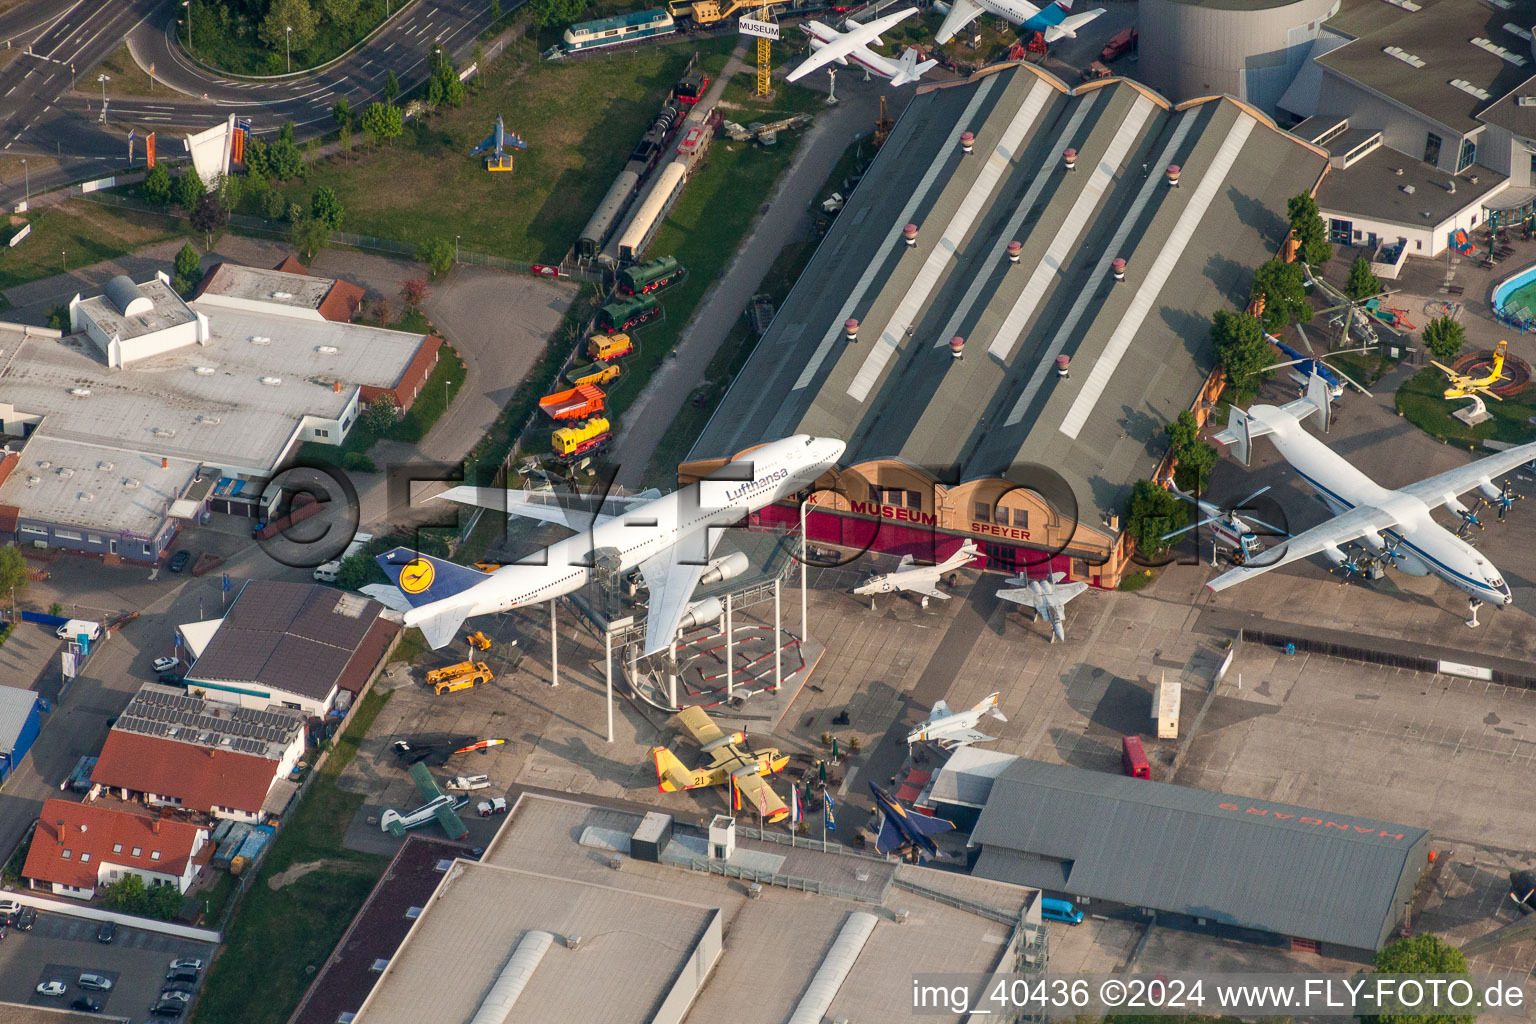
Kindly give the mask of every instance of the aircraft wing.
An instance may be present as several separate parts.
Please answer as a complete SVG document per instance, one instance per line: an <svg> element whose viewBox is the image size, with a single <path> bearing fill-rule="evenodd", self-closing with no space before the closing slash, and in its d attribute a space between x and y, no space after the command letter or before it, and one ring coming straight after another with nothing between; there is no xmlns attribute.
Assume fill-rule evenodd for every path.
<svg viewBox="0 0 1536 1024"><path fill-rule="evenodd" d="M1252 577L1297 560L1315 555L1332 547L1339 547L1359 538L1369 531L1379 532L1397 525L1396 517L1381 509L1362 505L1349 510L1319 525L1288 539L1272 550L1278 553L1274 559L1255 564L1265 558L1263 554L1248 564L1222 574L1206 584L1209 589L1218 592ZM1532 450L1525 459L1536 458L1536 450ZM1536 445L1525 446L1536 449Z"/></svg>
<svg viewBox="0 0 1536 1024"><path fill-rule="evenodd" d="M734 776L736 785L742 796L744 808L748 804L768 821L776 821L788 814L788 808L768 784L762 775L756 773L755 765L751 771L744 771Z"/></svg>
<svg viewBox="0 0 1536 1024"><path fill-rule="evenodd" d="M408 774L416 786L425 802L430 802L444 795L444 794L431 775L430 771L422 763L418 762L411 765L408 770Z"/></svg>
<svg viewBox="0 0 1536 1024"><path fill-rule="evenodd" d="M677 716L681 725L694 741L702 747L726 735L702 707L693 706L683 709Z"/></svg>
<svg viewBox="0 0 1536 1024"><path fill-rule="evenodd" d="M1054 42L1062 38L1075 38L1077 30L1106 12L1102 8L1068 16L1056 25L1047 27L1044 34L1047 43Z"/></svg>
<svg viewBox="0 0 1536 1024"><path fill-rule="evenodd" d="M851 45L844 39L836 39L827 43L800 64L785 77L787 81L793 82L830 63L846 64L848 55L853 51L866 49L860 44L855 43Z"/></svg>
<svg viewBox="0 0 1536 1024"><path fill-rule="evenodd" d="M992 741L996 738L972 728L945 733L935 738L944 747Z"/></svg>
<svg viewBox="0 0 1536 1024"><path fill-rule="evenodd" d="M695 564L682 564L679 559L679 544L674 544L665 550L641 562L638 567L650 592L647 616L647 632L643 656L651 655L667 648L675 636L678 624L685 612L707 564L706 560L723 534L722 530L710 529L704 558L694 559Z"/></svg>
<svg viewBox="0 0 1536 1024"><path fill-rule="evenodd" d="M1506 450L1404 487L1402 492L1418 498L1434 509L1461 494L1495 477L1500 477L1536 459L1536 441Z"/></svg>
<svg viewBox="0 0 1536 1024"><path fill-rule="evenodd" d="M1056 583L1046 598L1057 614L1064 614L1064 605L1089 588L1088 584L1082 581L1070 583Z"/></svg>
<svg viewBox="0 0 1536 1024"><path fill-rule="evenodd" d="M464 838L469 832L456 812L455 808L451 802L446 801L434 811L434 816L449 837L456 840Z"/></svg>
<svg viewBox="0 0 1536 1024"><path fill-rule="evenodd" d="M995 594L998 598L1019 605L1035 607L1034 591L1026 586L1015 589L1001 589Z"/></svg>
<svg viewBox="0 0 1536 1024"><path fill-rule="evenodd" d="M599 512L595 514L588 510L566 507L555 494L488 487L457 486L434 496L435 498L486 508L491 510L556 524L578 532L583 532L606 524L618 516ZM623 508L635 503L631 499L611 497L604 504L616 502Z"/></svg>
<svg viewBox="0 0 1536 1024"><path fill-rule="evenodd" d="M932 584L919 584L913 583L903 584L898 581L898 585L907 591L931 598L943 600L949 600L951 595L945 593Z"/></svg>
<svg viewBox="0 0 1536 1024"><path fill-rule="evenodd" d="M944 44L951 40L956 33L976 19L983 11L980 5L971 0L952 0L950 11L945 17L935 36L935 43Z"/></svg>

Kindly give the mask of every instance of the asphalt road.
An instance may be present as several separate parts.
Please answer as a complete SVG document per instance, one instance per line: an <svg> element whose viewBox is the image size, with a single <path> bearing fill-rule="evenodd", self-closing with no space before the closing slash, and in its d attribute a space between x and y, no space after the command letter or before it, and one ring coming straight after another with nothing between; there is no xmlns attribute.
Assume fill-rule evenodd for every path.
<svg viewBox="0 0 1536 1024"><path fill-rule="evenodd" d="M414 0L363 46L327 69L269 80L241 79L204 70L183 52L172 35L182 9L178 0L78 0L61 10L59 0L31 0L0 17L0 38L25 49L0 70L0 122L7 140L0 155L22 157L34 154L55 157L57 165L30 175L9 172L0 187L0 202L13 205L26 193L83 177L96 167L116 166L125 160L128 130L203 129L234 113L251 118L256 133L273 132L291 120L300 139L332 127L330 108L343 95L355 111L380 97L388 73L393 71L405 92L427 77L429 54L435 46L449 50L461 62L491 20L490 0ZM167 96L116 99L107 83L107 116L102 121L102 99L96 83L74 80L126 41L140 65L155 67L155 80L167 86Z"/></svg>

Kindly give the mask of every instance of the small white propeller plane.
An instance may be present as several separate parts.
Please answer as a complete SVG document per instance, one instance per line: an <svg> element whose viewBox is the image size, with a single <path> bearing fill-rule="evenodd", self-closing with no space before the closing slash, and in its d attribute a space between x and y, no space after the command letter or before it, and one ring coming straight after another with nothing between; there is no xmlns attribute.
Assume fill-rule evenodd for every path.
<svg viewBox="0 0 1536 1024"><path fill-rule="evenodd" d="M874 595L905 591L920 594L922 607L926 608L929 597L947 601L951 596L937 588L938 581L947 573L965 566L977 556L979 548L972 542L967 540L956 552L940 563L927 566L917 566L911 554L904 555L895 571L871 576L866 582L853 588L852 594L870 597L872 609Z"/></svg>
<svg viewBox="0 0 1536 1024"><path fill-rule="evenodd" d="M931 742L946 750L973 743L989 742L996 738L980 732L975 727L984 714L1004 722L1008 721L998 707L1000 693L994 692L977 703L969 710L961 712L952 711L944 700L937 701L932 707L929 718L915 727L906 739L909 745L922 741Z"/></svg>
<svg viewBox="0 0 1536 1024"><path fill-rule="evenodd" d="M926 72L937 65L937 60L918 61L918 51L908 48L897 62L870 50L870 45L882 45L880 34L901 21L917 13L917 7L908 9L881 17L862 25L850 20L851 29L841 32L817 20L808 21L802 27L811 37L812 55L787 75L787 81L793 82L831 62L846 66L850 61L883 78L889 79L892 86L897 87L917 82Z"/></svg>
<svg viewBox="0 0 1536 1024"><path fill-rule="evenodd" d="M1434 574L1470 596L1474 613L1467 625L1476 626L1475 609L1484 601L1503 608L1513 601L1509 586L1495 566L1460 536L1434 521L1431 513L1443 505L1461 517L1463 524L1479 525L1475 512L1460 501L1458 495L1476 488L1490 503L1507 500L1509 492L1492 481L1536 459L1536 442L1517 446L1395 490L1383 488L1302 427L1307 417L1316 417L1325 433L1329 428L1331 412L1326 381L1315 373L1309 379L1306 396L1281 406L1256 405L1245 411L1232 406L1227 428L1215 436L1247 466L1254 438L1269 435L1281 455L1318 494L1335 516L1208 582L1207 587L1216 592L1290 562L1322 553L1337 567L1354 570L1360 563L1344 551L1344 546L1359 541L1381 561L1413 576Z"/></svg>
<svg viewBox="0 0 1536 1024"><path fill-rule="evenodd" d="M1045 620L1049 623L1053 634L1051 642L1065 639L1065 604L1086 590L1089 585L1085 582L1062 583L1067 573L1055 572L1047 579L1031 579L1021 573L1005 583L1019 589L999 590L997 596L1001 599L1020 605L1032 607L1035 613L1035 621Z"/></svg>

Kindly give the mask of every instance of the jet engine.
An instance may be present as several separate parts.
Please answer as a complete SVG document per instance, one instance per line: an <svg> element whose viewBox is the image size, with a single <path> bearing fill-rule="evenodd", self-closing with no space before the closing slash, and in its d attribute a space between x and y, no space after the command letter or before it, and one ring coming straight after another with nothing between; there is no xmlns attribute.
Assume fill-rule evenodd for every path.
<svg viewBox="0 0 1536 1024"><path fill-rule="evenodd" d="M723 606L718 598L710 597L694 603L690 605L681 618L678 624L679 632L719 621L723 614Z"/></svg>
<svg viewBox="0 0 1536 1024"><path fill-rule="evenodd" d="M701 586L730 579L740 575L750 567L749 559L744 553L737 552L711 560L698 581Z"/></svg>

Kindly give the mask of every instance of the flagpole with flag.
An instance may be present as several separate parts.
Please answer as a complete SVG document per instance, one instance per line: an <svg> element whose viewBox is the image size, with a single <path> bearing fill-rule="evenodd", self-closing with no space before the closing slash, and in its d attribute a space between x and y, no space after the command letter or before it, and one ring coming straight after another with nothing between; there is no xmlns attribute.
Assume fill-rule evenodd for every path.
<svg viewBox="0 0 1536 1024"><path fill-rule="evenodd" d="M802 819L802 810L800 796L800 788L798 784L791 784L791 823L790 830L792 847L796 846L796 837L799 824Z"/></svg>
<svg viewBox="0 0 1536 1024"><path fill-rule="evenodd" d="M836 830L834 800L829 793L824 793L823 838L823 852L827 851L827 832Z"/></svg>

